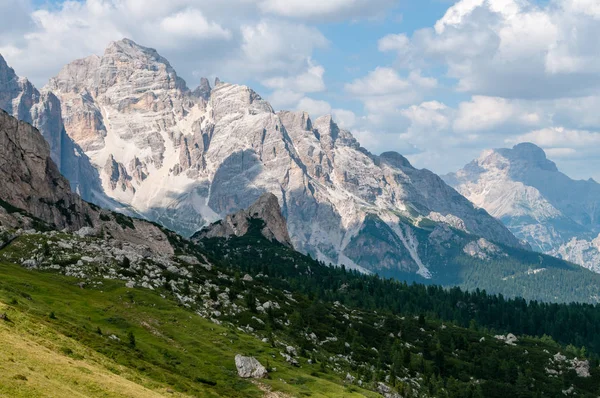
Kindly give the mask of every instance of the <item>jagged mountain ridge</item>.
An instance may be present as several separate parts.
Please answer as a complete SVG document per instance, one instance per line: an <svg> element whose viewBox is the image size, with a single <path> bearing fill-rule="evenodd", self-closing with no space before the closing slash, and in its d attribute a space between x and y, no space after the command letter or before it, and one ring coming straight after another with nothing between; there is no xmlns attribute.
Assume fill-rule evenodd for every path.
<svg viewBox="0 0 600 398"><path fill-rule="evenodd" d="M598 236L600 229L600 184L592 180L574 180L559 171L555 163L548 159L542 149L531 143L521 143L510 149L497 149L485 151L476 159L457 172L444 176L445 180L476 205L503 221L516 236L527 241L536 250L562 258L600 273L600 240Z"/></svg>
<svg viewBox="0 0 600 398"><path fill-rule="evenodd" d="M446 223L458 229L510 246L519 246L520 242L500 223L474 207L432 172L414 169L405 158L395 152L374 156L360 146L351 133L339 128L329 115L313 120L304 112L275 112L269 104L248 87L218 82L212 88L205 79L196 90L191 91L166 60L155 51L126 39L110 44L103 56L93 56L68 64L45 88L60 98L66 133L81 146L99 171L104 191L113 198L128 204L147 217L188 236L207 224L250 205L265 192L274 193L280 201L294 247L324 261L369 269L394 268L428 275L426 266L418 256L418 243L410 231L411 226L429 220ZM385 260L389 253L375 251L364 257L362 244L371 237L374 224L385 229L394 256Z"/></svg>

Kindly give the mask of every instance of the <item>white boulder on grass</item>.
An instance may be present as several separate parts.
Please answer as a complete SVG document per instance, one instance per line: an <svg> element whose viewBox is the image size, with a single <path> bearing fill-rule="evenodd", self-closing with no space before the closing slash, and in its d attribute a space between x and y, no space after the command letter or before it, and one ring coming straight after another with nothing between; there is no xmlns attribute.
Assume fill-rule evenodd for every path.
<svg viewBox="0 0 600 398"><path fill-rule="evenodd" d="M243 378L265 378L269 375L266 369L263 365L261 365L259 361L253 357L246 357L239 354L235 356L235 362L239 376Z"/></svg>

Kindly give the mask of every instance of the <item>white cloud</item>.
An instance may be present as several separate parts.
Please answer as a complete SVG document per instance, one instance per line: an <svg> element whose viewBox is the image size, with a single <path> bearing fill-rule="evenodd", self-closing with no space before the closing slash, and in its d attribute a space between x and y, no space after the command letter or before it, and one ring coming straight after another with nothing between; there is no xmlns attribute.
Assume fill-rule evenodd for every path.
<svg viewBox="0 0 600 398"><path fill-rule="evenodd" d="M323 115L330 114L332 109L330 104L328 102L321 100L317 100L307 97L303 97L298 103L296 110L305 111L310 115L313 119Z"/></svg>
<svg viewBox="0 0 600 398"><path fill-rule="evenodd" d="M315 28L300 24L271 20L264 20L257 24L241 26L243 42L241 47L243 54L239 62L234 64L236 68L242 68L250 72L288 72L292 69L295 73L305 66L307 60L316 48L325 48L328 44L327 39Z"/></svg>
<svg viewBox="0 0 600 398"><path fill-rule="evenodd" d="M600 133L583 130L579 130L567 129L563 127L551 127L537 130L510 139L507 141L513 143L522 142L532 142L544 148L557 148L561 149L568 148L584 148L597 150L600 146Z"/></svg>
<svg viewBox="0 0 600 398"><path fill-rule="evenodd" d="M229 30L224 28L218 24L213 22L208 22L200 10L194 9L187 9L164 18L160 23L161 30L167 33L176 36L187 38L210 39L215 38L230 39L232 34Z"/></svg>
<svg viewBox="0 0 600 398"><path fill-rule="evenodd" d="M397 111L398 107L413 103L420 100L424 93L436 87L437 83L437 79L431 78L423 77L419 71L412 71L407 77L403 78L393 68L379 67L362 78L356 79L353 82L346 84L345 88L347 92L361 99L364 103L367 110L372 113L393 113Z"/></svg>
<svg viewBox="0 0 600 398"><path fill-rule="evenodd" d="M457 117L454 122L454 130L461 132L482 132L496 128L509 123L519 125L534 126L539 124L542 118L539 114L532 110L528 110L526 106L522 103L518 103L502 98L497 97L476 96L469 102L462 102L459 106Z"/></svg>
<svg viewBox="0 0 600 398"><path fill-rule="evenodd" d="M287 90L306 93L325 91L325 84L323 80L323 77L325 70L322 66L314 64L310 59L308 61L307 70L295 76L285 77L275 77L266 79L261 82L264 86L272 89Z"/></svg>
<svg viewBox="0 0 600 398"><path fill-rule="evenodd" d="M396 2L393 0L263 0L259 2L261 9L265 12L286 17L319 20L338 20L348 18L362 18L382 15L389 7Z"/></svg>
<svg viewBox="0 0 600 398"><path fill-rule="evenodd" d="M357 121L357 117L355 113L349 110L343 109L333 109L332 112L334 119L338 125L342 128L346 129L350 129L354 127Z"/></svg>
<svg viewBox="0 0 600 398"><path fill-rule="evenodd" d="M275 110L286 110L294 108L297 103L304 97L304 93L294 91L290 90L282 89L273 91L268 97L269 101Z"/></svg>
<svg viewBox="0 0 600 398"><path fill-rule="evenodd" d="M433 131L441 131L449 128L453 111L444 104L437 101L430 101L417 105L413 105L408 108L401 111L401 114L410 120L412 126L417 126L421 129L429 129Z"/></svg>
<svg viewBox="0 0 600 398"><path fill-rule="evenodd" d="M282 76L274 77L266 79L261 82L263 86L274 90L268 97L275 109L286 109L297 108L298 102L304 98L307 93L311 93L320 92L325 90L325 84L323 78L325 70L322 66L315 64L309 57L305 70L296 75L286 77Z"/></svg>
<svg viewBox="0 0 600 398"><path fill-rule="evenodd" d="M547 148L546 147L545 152L548 157L552 159L559 158L570 158L576 155L577 155L577 150L576 150L572 148Z"/></svg>
<svg viewBox="0 0 600 398"><path fill-rule="evenodd" d="M382 38L378 41L378 50L384 52L389 51L393 51L404 52L408 50L410 46L410 40L404 32L400 34L391 34L386 36Z"/></svg>
<svg viewBox="0 0 600 398"><path fill-rule="evenodd" d="M170 61L180 74L192 85L198 77L219 75L225 80L240 81L251 78L260 80L277 74L285 78L301 74L314 50L327 46L328 42L317 28L284 20L263 18L256 2L245 0L222 0L215 2L208 0L97 0L67 1L33 11L28 0L0 0L0 50L19 74L27 76L40 87L63 66L72 60L94 54L101 54L109 42L127 37L141 44L155 48Z"/></svg>
<svg viewBox="0 0 600 398"><path fill-rule="evenodd" d="M457 88L461 91L477 95L511 98L560 98L572 96L588 95L600 88L600 42L594 38L600 36L600 25L598 21L598 2L594 0L554 0L542 6L531 0L460 0L450 7L444 16L432 27L415 32L408 44L402 35L390 35L381 39L379 46L382 51L397 51L401 65L406 58L416 59L446 68L448 76L457 80Z"/></svg>

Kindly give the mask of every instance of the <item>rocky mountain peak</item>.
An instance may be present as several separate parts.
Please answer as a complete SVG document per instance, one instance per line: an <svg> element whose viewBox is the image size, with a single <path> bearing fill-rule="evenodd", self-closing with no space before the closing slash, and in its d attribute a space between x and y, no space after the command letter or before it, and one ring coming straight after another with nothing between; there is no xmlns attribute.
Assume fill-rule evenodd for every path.
<svg viewBox="0 0 600 398"><path fill-rule="evenodd" d="M392 151L388 151L381 154L379 157L381 161L393 167L401 169L406 168L413 168L413 167L407 158L396 152Z"/></svg>
<svg viewBox="0 0 600 398"><path fill-rule="evenodd" d="M600 205L600 185L593 180L577 181L560 172L555 163L548 159L543 149L531 143L522 143L511 148L488 150L484 151L479 158L466 165L463 169L445 177L446 181L475 204L503 221L516 236L528 242L536 250L578 263L588 268L600 270L599 249L582 250L578 255L576 248L592 247L590 240L596 238L600 229L600 214L597 210Z"/></svg>
<svg viewBox="0 0 600 398"><path fill-rule="evenodd" d="M102 187L112 198L127 204L146 217L189 236L208 223L227 218L227 214L250 207L264 192L272 192L281 201L291 240L296 248L327 263L344 264L370 269L377 267L387 250L369 246L364 250L360 248L361 234L372 234L371 227L389 232L390 244L410 251L413 265L422 263L415 248L416 242L406 230L400 229L401 216L414 221L425 217L455 226L493 241L519 247L519 242L496 220L478 210L432 173L411 168L409 162L399 154L384 154L382 158L371 154L360 145L350 132L338 127L330 114L313 120L304 112L274 112L270 104L249 87L216 81L212 88L206 79L194 93L177 88L174 71L156 52L126 40L111 44L105 55L68 66L49 86L60 99L67 133L81 145L101 174ZM399 269L412 269L399 260L400 256L388 262ZM372 214L381 215L381 221L375 224L364 221ZM225 233L230 233L234 227L224 220ZM53 84L61 81L77 81L70 85Z"/></svg>
<svg viewBox="0 0 600 398"><path fill-rule="evenodd" d="M197 241L207 238L216 238L214 237L228 238L232 236L242 236L248 233L252 227L252 223L256 221L263 223L261 233L268 239L272 241L276 241L288 247L293 247L287 228L286 221L282 214L278 199L273 193L265 193L255 202L248 208L229 215L225 219L212 224L204 228L194 235L192 239Z"/></svg>
<svg viewBox="0 0 600 398"><path fill-rule="evenodd" d="M532 143L521 143L516 145L511 149L498 149L497 152L509 160L511 164L518 165L525 167L533 167L548 171L557 172L558 170L556 164L548 159L543 149Z"/></svg>
<svg viewBox="0 0 600 398"><path fill-rule="evenodd" d="M104 54L104 58L119 58L122 62L128 59L132 61L142 61L146 64L141 64L138 66L143 67L154 62L162 63L170 66L170 63L158 53L155 49L142 46L130 39L125 38L120 40L111 42L106 48Z"/></svg>
<svg viewBox="0 0 600 398"><path fill-rule="evenodd" d="M15 72L6 62L4 58L0 54L0 107L21 120L33 122L29 111L32 106L39 101L40 94L26 78L20 78Z"/></svg>
<svg viewBox="0 0 600 398"><path fill-rule="evenodd" d="M204 99L206 101L208 101L210 97L212 89L209 82L207 78L202 77L199 85L193 92L194 96Z"/></svg>
<svg viewBox="0 0 600 398"><path fill-rule="evenodd" d="M17 76L13 68L10 67L5 60L1 54L0 55L0 84L6 84L13 80L17 79Z"/></svg>
<svg viewBox="0 0 600 398"><path fill-rule="evenodd" d="M40 92L25 78L18 77L14 70L7 65L4 59L0 55L0 107L16 118L31 124L39 130L49 145L52 159L61 172L69 181L73 190L78 193L86 200L98 203L107 203L111 202L102 192L96 170L91 165L89 159L79 146L75 144L65 132L60 100L49 90L45 89Z"/></svg>
<svg viewBox="0 0 600 398"><path fill-rule="evenodd" d="M308 113L303 111L287 111L279 111L277 114L282 121L285 126L297 128L303 131L313 131L313 124L311 119Z"/></svg>
<svg viewBox="0 0 600 398"><path fill-rule="evenodd" d="M319 137L322 142L331 147L332 147L338 137L340 130L338 126L334 121L332 115L325 115L320 117L315 120L313 125L314 129L318 130L320 137Z"/></svg>

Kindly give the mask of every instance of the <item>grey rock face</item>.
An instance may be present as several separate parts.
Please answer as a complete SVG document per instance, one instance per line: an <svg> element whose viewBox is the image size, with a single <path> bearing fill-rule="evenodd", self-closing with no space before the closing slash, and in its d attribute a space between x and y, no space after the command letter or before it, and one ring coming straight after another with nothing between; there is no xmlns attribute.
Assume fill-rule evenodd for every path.
<svg viewBox="0 0 600 398"><path fill-rule="evenodd" d="M266 378L268 375L266 368L260 364L260 362L253 357L246 357L239 354L235 356L235 362L238 373L239 376L243 378Z"/></svg>
<svg viewBox="0 0 600 398"><path fill-rule="evenodd" d="M289 247L293 247L287 229L286 221L282 214L277 197L270 193L265 193L253 204L247 210L241 210L234 214L228 215L225 219L212 224L204 228L193 236L193 240L200 240L206 238L222 237L227 238L231 236L244 236L249 230L253 220L264 223L260 232L269 240L279 242Z"/></svg>
<svg viewBox="0 0 600 398"><path fill-rule="evenodd" d="M112 155L110 155L103 169L104 173L108 178L110 185L110 187L114 190L118 188L123 191L131 190L135 191L131 184L131 180L132 178L127 172L124 165L116 161Z"/></svg>
<svg viewBox="0 0 600 398"><path fill-rule="evenodd" d="M84 217L90 210L80 197L71 193L68 181L63 177L50 157L50 152L48 144L38 132L30 125L14 118L0 109L0 171L3 181L0 185L0 198L14 206L24 210L36 217L56 226L60 229L68 227L79 229L90 224Z"/></svg>
<svg viewBox="0 0 600 398"><path fill-rule="evenodd" d="M486 210L492 215L503 221L517 237L526 241L536 250L579 264L596 272L600 272L600 249L598 237L600 232L600 185L593 180L581 181L573 180L558 170L554 162L548 159L542 149L531 143L522 143L510 149L506 148L484 151L479 158L470 163L456 173L445 176L446 181L454 187L477 206Z"/></svg>

